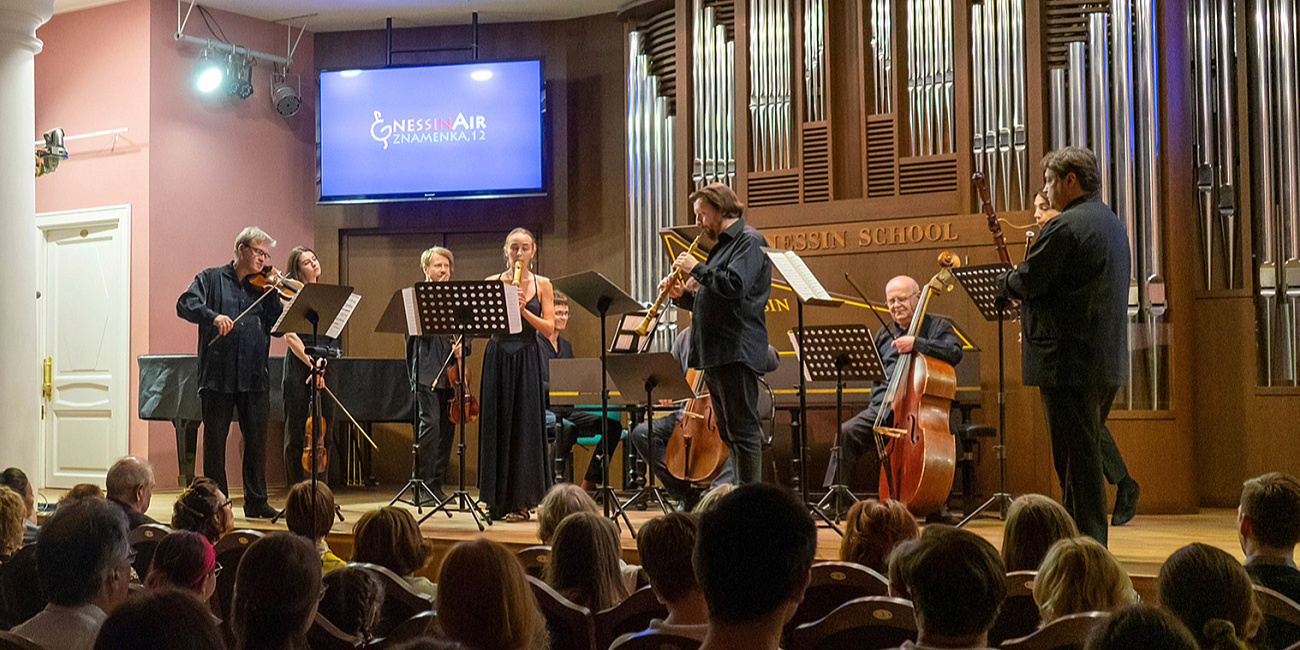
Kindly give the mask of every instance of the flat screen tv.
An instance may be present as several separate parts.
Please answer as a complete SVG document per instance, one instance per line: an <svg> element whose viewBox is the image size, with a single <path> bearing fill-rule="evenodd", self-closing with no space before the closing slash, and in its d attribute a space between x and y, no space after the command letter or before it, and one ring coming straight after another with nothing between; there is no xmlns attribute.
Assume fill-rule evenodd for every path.
<svg viewBox="0 0 1300 650"><path fill-rule="evenodd" d="M320 203L367 202L543 194L543 119L541 61L518 61L358 70L321 71L319 79Z"/></svg>

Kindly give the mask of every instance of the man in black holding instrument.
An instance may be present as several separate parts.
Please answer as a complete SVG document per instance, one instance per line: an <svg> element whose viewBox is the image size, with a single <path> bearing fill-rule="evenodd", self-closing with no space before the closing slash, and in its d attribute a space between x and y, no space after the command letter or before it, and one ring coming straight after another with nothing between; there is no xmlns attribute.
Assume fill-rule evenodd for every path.
<svg viewBox="0 0 1300 650"><path fill-rule="evenodd" d="M265 443L269 406L268 362L271 330L281 313L283 306L272 287L260 288L249 282L270 268L270 249L276 242L258 227L247 227L235 241L235 261L200 272L177 302L177 316L198 325L198 375L203 414L204 475L218 482L223 493L229 493L225 471L226 445L233 410L237 409L244 446L242 466L245 516L249 518L271 518L277 513L268 505L265 478Z"/></svg>
<svg viewBox="0 0 1300 650"><path fill-rule="evenodd" d="M1001 278L1007 294L1022 301L1023 384L1039 387L1052 443L1054 464L1063 492L1063 502L1082 532L1105 544L1107 540L1106 506L1100 442L1114 395L1127 376L1127 299L1130 277L1130 248L1123 225L1098 196L1099 178L1096 156L1086 149L1067 147L1048 154L1042 161L1048 202L1062 213L1048 221L1025 261Z"/></svg>
<svg viewBox="0 0 1300 650"><path fill-rule="evenodd" d="M888 381L900 356L914 351L954 366L960 362L963 355L961 342L950 320L945 317L933 314L925 315L915 336L908 333L920 300L921 290L917 282L909 276L897 276L886 284L886 305L893 321L883 325L877 332L874 339L887 381L873 385L868 407L841 425L840 458L845 468L843 479L847 485L853 485L852 477L858 458L867 449L875 449L875 428L878 415L884 409L887 425L892 426L891 406L883 404ZM833 482L837 459L832 458L826 477L827 486Z"/></svg>
<svg viewBox="0 0 1300 650"><path fill-rule="evenodd" d="M672 268L690 276L686 287L675 281L675 274L665 278L658 287L672 296L679 307L693 311L688 366L702 370L713 402L715 418L721 436L731 451L739 485L762 482L762 433L758 410L758 374L767 370L767 334L764 310L770 293L771 262L761 248L767 246L766 239L743 219L743 207L732 190L724 184L713 183L689 195L697 223L708 236L716 240L705 263L685 252L677 257Z"/></svg>

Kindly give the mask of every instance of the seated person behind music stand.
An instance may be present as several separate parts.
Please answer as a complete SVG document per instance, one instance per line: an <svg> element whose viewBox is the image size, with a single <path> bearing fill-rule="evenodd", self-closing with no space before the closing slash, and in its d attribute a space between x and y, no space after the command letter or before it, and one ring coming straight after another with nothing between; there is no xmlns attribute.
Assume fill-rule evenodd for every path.
<svg viewBox="0 0 1300 650"><path fill-rule="evenodd" d="M603 474L602 458L612 456L619 443L618 439L607 439L608 432L622 432L617 417L610 418L603 432L600 425L601 417L598 412L577 409L567 406L551 406L548 399L546 422L548 428L558 422L566 423L572 426L561 426L556 441L556 456L566 460L565 466L571 471L572 449L578 438L594 435L600 437L596 451L590 459L582 484L584 490L591 492L602 482ZM573 359L574 355L571 343L559 334L566 329L569 316L568 297L556 290L554 294L555 330L550 337L537 332L538 348L540 353L544 395L549 396L549 360L554 359Z"/></svg>
<svg viewBox="0 0 1300 650"><path fill-rule="evenodd" d="M908 334L920 299L921 288L913 278L898 275L886 284L886 302L892 321L878 330L874 338L886 378L890 378L900 355L914 351L955 366L962 360L961 342L950 320L942 316L927 313L915 337ZM869 406L841 425L840 458L846 468L840 480L850 487L854 485L854 470L859 456L866 450L875 450L873 429L887 389L887 383L878 383L872 387ZM826 486L834 481L836 465L833 458L827 472ZM885 423L892 422L889 407L883 407L887 409Z"/></svg>

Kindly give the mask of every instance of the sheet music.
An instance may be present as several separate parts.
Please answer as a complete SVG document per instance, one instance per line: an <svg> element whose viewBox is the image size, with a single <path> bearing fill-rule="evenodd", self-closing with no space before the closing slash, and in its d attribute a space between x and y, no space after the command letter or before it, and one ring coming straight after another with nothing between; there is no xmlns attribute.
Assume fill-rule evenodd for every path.
<svg viewBox="0 0 1300 650"><path fill-rule="evenodd" d="M328 329L326 333L326 337L337 338L349 319L361 297L359 294L352 293L345 303L334 321Z"/></svg>
<svg viewBox="0 0 1300 650"><path fill-rule="evenodd" d="M408 332L416 336L421 335L423 331L418 318L414 291L414 287L408 287L402 290L402 295L404 306Z"/></svg>
<svg viewBox="0 0 1300 650"><path fill-rule="evenodd" d="M287 315L300 294L296 292L286 305L284 305L280 315L272 327L270 331L275 332L279 331L282 323L286 315Z"/></svg>
<svg viewBox="0 0 1300 650"><path fill-rule="evenodd" d="M503 284L507 309L507 318L509 326L509 330L511 334L519 334L522 330L522 319L518 302L518 287L510 284Z"/></svg>
<svg viewBox="0 0 1300 650"><path fill-rule="evenodd" d="M764 249L774 265L796 293L802 302L807 303L812 300L829 301L836 301L824 288L796 252L786 250Z"/></svg>

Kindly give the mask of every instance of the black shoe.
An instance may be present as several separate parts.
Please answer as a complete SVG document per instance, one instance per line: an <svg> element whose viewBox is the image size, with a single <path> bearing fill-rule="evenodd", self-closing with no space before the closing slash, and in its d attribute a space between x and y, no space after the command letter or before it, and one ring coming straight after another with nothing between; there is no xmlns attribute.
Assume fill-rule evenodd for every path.
<svg viewBox="0 0 1300 650"><path fill-rule="evenodd" d="M1135 515L1137 502L1140 492L1138 483L1129 476L1119 482L1116 501L1112 513L1111 526L1121 526L1132 520Z"/></svg>
<svg viewBox="0 0 1300 650"><path fill-rule="evenodd" d="M249 519L256 519L263 518L268 519L274 517L279 513L265 502L259 503L245 503L244 510L245 517Z"/></svg>

